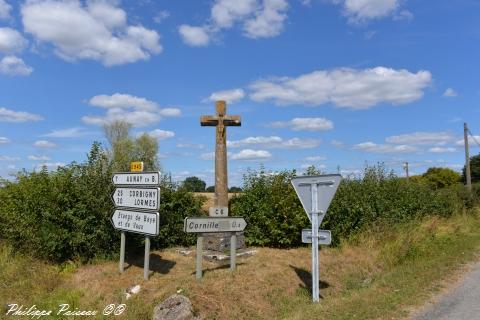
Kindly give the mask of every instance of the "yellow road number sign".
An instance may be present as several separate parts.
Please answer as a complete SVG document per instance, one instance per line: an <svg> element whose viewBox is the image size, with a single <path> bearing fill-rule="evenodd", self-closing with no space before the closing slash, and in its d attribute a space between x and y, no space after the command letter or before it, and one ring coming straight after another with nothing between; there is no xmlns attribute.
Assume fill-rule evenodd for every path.
<svg viewBox="0 0 480 320"><path fill-rule="evenodd" d="M133 172L142 172L144 168L144 163L142 162L131 162L130 165L130 171Z"/></svg>

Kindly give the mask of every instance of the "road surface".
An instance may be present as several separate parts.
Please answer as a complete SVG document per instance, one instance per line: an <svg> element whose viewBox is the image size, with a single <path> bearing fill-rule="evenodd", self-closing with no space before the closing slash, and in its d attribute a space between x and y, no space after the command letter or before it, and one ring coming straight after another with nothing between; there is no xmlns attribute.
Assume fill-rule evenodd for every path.
<svg viewBox="0 0 480 320"><path fill-rule="evenodd" d="M412 317L412 320L480 320L480 263L477 263L473 268L455 287L445 294L441 296L439 300L417 313Z"/></svg>

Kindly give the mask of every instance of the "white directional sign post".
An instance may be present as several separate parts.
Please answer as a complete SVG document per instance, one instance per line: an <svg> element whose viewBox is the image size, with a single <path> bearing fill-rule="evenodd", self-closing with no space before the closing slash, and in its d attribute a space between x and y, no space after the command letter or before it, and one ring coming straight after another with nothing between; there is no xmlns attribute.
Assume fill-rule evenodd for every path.
<svg viewBox="0 0 480 320"><path fill-rule="evenodd" d="M184 221L184 231L188 233L199 233L200 235L198 238L203 239L201 235L203 233L227 232L231 232L230 255L230 269L235 271L236 261L236 232L240 232L244 230L247 224L243 217L214 216L210 216L208 217L187 217ZM197 241L196 256L196 278L199 279L202 277L202 242ZM226 206L225 208L217 208L220 210L229 210Z"/></svg>
<svg viewBox="0 0 480 320"><path fill-rule="evenodd" d="M246 225L244 218L240 217L187 217L184 221L184 231L188 233L196 233L229 232L240 232L245 229Z"/></svg>
<svg viewBox="0 0 480 320"><path fill-rule="evenodd" d="M326 230L319 231L319 227L334 196L341 180L341 175L337 174L331 175L307 176L294 178L291 182L301 202L303 207L311 222L311 235L306 232L302 231L302 240L310 238L312 245L312 295L314 303L319 301L319 257L318 248L319 242L325 242L329 238L331 243L331 232Z"/></svg>
<svg viewBox="0 0 480 320"><path fill-rule="evenodd" d="M158 235L159 231L159 212L140 212L128 210L116 209L111 218L111 221L114 227L119 230L137 233L154 236Z"/></svg>
<svg viewBox="0 0 480 320"><path fill-rule="evenodd" d="M118 186L122 185L127 186L158 186L160 179L160 172L140 172L136 173L126 172L121 173L115 173L112 178L112 181L114 185Z"/></svg>
<svg viewBox="0 0 480 320"><path fill-rule="evenodd" d="M112 197L116 207L125 207L138 209L157 210L159 209L160 195L160 188L138 188L118 187L113 194Z"/></svg>
<svg viewBox="0 0 480 320"><path fill-rule="evenodd" d="M139 171L137 172L127 172L115 173L112 178L112 182L117 187L112 195L112 199L116 207L111 219L112 224L115 229L121 230L121 243L119 267L121 274L124 270L125 242L126 237L125 232L132 232L145 235L145 248L144 279L148 281L149 271L150 245L150 236L155 236L159 234L159 222L160 188L158 188L160 181L160 172L143 172L143 162L135 162L131 163L132 171Z"/></svg>

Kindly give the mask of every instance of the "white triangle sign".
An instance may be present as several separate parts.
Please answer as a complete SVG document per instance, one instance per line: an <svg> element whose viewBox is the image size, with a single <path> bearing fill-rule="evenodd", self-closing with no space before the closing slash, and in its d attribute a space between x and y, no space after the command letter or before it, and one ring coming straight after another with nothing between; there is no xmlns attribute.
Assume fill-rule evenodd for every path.
<svg viewBox="0 0 480 320"><path fill-rule="evenodd" d="M340 174L327 174L329 175L308 176L304 176L293 178L291 182L295 190L310 221L311 221L312 207L312 185L317 184L317 207L320 211L319 219L319 223L321 223L332 200L336 192L342 178Z"/></svg>

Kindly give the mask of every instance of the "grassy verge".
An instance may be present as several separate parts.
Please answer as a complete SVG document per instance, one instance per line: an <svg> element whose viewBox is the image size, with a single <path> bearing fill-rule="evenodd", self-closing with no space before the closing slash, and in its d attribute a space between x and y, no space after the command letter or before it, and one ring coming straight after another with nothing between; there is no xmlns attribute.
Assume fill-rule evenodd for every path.
<svg viewBox="0 0 480 320"><path fill-rule="evenodd" d="M39 306L56 310L58 304L68 303L83 310L103 310L107 304L127 303L127 309L120 319L150 319L154 305L174 293L180 292L190 298L197 313L208 319L403 319L414 308L420 306L434 293L441 290L444 280L469 261L475 260L480 249L480 214L476 213L466 215L456 215L447 219L433 217L399 226L379 228L365 232L338 248L322 248L320 255L321 301L315 305L311 303L310 288L310 248L283 250L260 248L254 257L239 261L238 270L232 274L227 269L212 263L204 263L204 278L200 281L194 280L194 253L184 257L174 249L154 252L151 258L151 268L155 272L148 282L143 281L142 258L128 257L129 266L124 274L117 274L117 261L100 261L77 268L73 265L57 266L45 264L12 252L7 245L0 246L0 302ZM140 293L126 301L123 294L125 289L138 283L143 287Z"/></svg>

